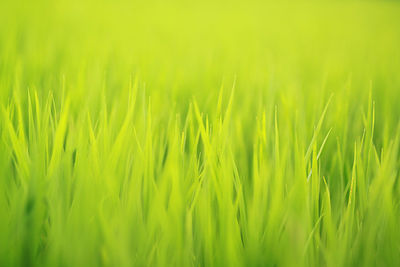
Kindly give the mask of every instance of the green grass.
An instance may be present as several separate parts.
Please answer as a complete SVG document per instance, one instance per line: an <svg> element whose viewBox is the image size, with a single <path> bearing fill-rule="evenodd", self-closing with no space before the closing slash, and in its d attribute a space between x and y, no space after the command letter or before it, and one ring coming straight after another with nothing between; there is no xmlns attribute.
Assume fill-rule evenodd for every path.
<svg viewBox="0 0 400 267"><path fill-rule="evenodd" d="M46 0L20 1L5 0L0 3L0 266L400 266L400 155L400 4L396 2L351 2L345 1L265 3L258 1L168 1L146 1L134 3L122 1L50 1Z"/></svg>

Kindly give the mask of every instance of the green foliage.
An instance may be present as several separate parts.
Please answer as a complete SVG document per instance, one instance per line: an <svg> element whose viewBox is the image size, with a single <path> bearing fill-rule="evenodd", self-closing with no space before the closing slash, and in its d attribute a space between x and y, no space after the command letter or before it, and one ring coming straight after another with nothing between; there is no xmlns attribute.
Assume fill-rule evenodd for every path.
<svg viewBox="0 0 400 267"><path fill-rule="evenodd" d="M255 1L190 2L64 1L6 1L0 4L0 266L400 266L400 185L399 181L400 115L400 4L393 2L348 2L266 3Z"/></svg>

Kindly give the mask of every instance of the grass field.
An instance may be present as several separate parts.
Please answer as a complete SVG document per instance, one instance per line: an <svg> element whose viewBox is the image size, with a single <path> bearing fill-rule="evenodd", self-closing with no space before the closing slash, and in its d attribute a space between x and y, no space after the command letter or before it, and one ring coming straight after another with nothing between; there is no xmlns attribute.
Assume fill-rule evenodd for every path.
<svg viewBox="0 0 400 267"><path fill-rule="evenodd" d="M16 1L0 1L0 266L340 266L400 266L400 2L378 1L267 2L257 1L106 1L50 0Z"/></svg>

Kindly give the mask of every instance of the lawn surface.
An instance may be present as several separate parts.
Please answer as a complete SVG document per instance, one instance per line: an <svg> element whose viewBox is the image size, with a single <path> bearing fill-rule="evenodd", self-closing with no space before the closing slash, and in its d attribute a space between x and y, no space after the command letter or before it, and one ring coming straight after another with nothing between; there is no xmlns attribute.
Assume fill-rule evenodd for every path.
<svg viewBox="0 0 400 267"><path fill-rule="evenodd" d="M46 0L18 1L6 0L0 2L0 266L367 266L400 266L400 3L381 1L266 2L256 1L110 1Z"/></svg>

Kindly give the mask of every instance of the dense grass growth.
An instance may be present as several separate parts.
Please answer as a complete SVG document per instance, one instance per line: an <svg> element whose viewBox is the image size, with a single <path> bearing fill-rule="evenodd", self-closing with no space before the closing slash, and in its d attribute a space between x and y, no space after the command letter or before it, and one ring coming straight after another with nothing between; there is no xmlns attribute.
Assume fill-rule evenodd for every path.
<svg viewBox="0 0 400 267"><path fill-rule="evenodd" d="M400 194L399 171L400 123L400 5L394 2L261 3L256 1L206 2L201 3L188 1L130 3L123 1L53 1L40 0L25 2L7 0L0 3L0 266L400 266Z"/></svg>

